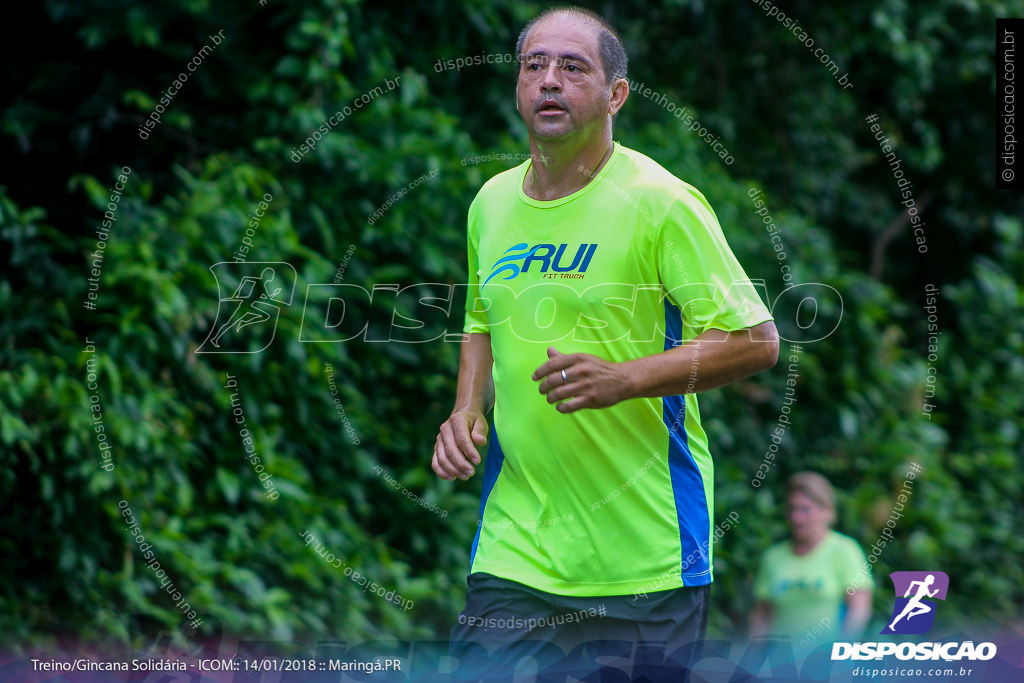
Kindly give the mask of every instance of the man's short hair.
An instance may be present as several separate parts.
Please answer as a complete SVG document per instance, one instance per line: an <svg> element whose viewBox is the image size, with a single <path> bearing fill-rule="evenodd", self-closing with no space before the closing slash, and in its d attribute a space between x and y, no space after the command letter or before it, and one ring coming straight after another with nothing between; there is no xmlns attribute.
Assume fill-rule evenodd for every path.
<svg viewBox="0 0 1024 683"><path fill-rule="evenodd" d="M800 493L808 497L821 507L831 512L834 519L835 501L835 495L833 487L827 479L819 473L808 471L803 471L793 474L788 480L786 486L787 497L794 493Z"/></svg>
<svg viewBox="0 0 1024 683"><path fill-rule="evenodd" d="M520 33L516 45L516 61L521 72L523 58L522 51L527 35L534 26L544 19L559 14L568 14L590 21L598 26L598 43L599 53L608 86L618 78L626 78L628 61L627 56L620 39L613 27L599 15L590 10L575 6L561 6L546 10L527 23Z"/></svg>

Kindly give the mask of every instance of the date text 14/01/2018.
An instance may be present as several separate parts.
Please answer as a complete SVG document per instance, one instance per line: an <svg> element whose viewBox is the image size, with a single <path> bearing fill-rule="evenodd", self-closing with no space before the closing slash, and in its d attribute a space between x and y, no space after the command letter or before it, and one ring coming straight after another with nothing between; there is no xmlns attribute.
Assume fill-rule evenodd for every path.
<svg viewBox="0 0 1024 683"><path fill-rule="evenodd" d="M276 658L246 659L241 659L204 660L208 668L201 670L292 671L328 671L332 672L349 671L358 671L367 673L377 671L401 671L401 660L397 658L378 658L372 661L345 661L337 659L320 660L314 659L280 659Z"/></svg>

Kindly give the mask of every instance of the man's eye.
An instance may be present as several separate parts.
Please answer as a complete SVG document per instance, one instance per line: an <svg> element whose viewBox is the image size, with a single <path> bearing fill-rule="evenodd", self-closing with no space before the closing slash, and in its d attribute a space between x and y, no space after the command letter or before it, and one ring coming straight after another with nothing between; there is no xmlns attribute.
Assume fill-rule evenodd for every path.
<svg viewBox="0 0 1024 683"><path fill-rule="evenodd" d="M541 66L538 62L533 62L528 64L527 68L534 71L542 67Z"/></svg>
<svg viewBox="0 0 1024 683"><path fill-rule="evenodd" d="M578 66L574 64L567 64L565 68L566 70L571 72L575 72L580 70Z"/></svg>

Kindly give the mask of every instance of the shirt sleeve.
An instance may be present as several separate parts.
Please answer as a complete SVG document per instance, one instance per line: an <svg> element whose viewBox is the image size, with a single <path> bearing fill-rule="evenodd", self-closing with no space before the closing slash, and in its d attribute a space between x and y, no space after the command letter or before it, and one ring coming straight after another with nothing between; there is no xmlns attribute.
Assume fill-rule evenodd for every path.
<svg viewBox="0 0 1024 683"><path fill-rule="evenodd" d="M468 283L465 308L466 312L463 333L489 333L485 310L480 301L479 257L478 246L478 237L475 225L475 213L475 202L469 208L467 223L467 264Z"/></svg>
<svg viewBox="0 0 1024 683"><path fill-rule="evenodd" d="M757 572L754 587L754 600L770 602L771 598L770 586L772 578L770 575L770 569L772 565L772 560L773 548L769 548L762 556L760 565Z"/></svg>
<svg viewBox="0 0 1024 683"><path fill-rule="evenodd" d="M843 590L852 587L858 590L872 591L874 587L870 572L865 577L862 572L869 563L863 550L854 539L846 537L837 556L837 569Z"/></svg>
<svg viewBox="0 0 1024 683"><path fill-rule="evenodd" d="M698 335L710 328L732 331L748 328L773 319L727 243L718 219L702 194L688 185L680 190L673 199L660 225L656 242L658 274L670 301L680 309L683 321Z"/></svg>

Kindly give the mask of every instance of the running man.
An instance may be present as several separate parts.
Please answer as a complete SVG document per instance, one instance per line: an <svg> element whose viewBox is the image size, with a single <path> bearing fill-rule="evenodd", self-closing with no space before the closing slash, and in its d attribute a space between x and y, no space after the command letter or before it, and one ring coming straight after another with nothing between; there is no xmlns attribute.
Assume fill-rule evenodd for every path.
<svg viewBox="0 0 1024 683"><path fill-rule="evenodd" d="M921 601L926 597L931 598L940 592L938 588L931 592L927 589L936 581L934 575L930 574L922 581L914 581L910 583L903 597L909 597L914 590L914 586L918 586L917 593L911 598L897 617L888 625L888 630L894 632L894 628L895 624L905 617L908 621L915 616L930 613L934 608L930 605Z"/></svg>
<svg viewBox="0 0 1024 683"><path fill-rule="evenodd" d="M451 654L458 660L455 680L508 680L517 664L532 656L552 681L598 669L598 656L632 660L632 675L681 680L704 636L712 575L713 469L695 395L772 367L778 356L778 339L772 319L728 245L715 215L702 194L647 157L612 140L613 117L627 101L626 54L613 29L590 11L573 8L547 11L529 23L518 37L516 103L529 135L531 160L488 180L468 210L469 293L455 407L437 436L431 467L443 480L469 479L481 461L476 447L487 445L480 519L473 543L466 606L452 632ZM485 417L493 406L493 431Z"/></svg>
<svg viewBox="0 0 1024 683"><path fill-rule="evenodd" d="M272 303L282 291L279 287L270 292L269 287L275 277L275 272L273 268L268 267L263 269L259 278L248 276L243 277L235 291L228 300L239 303L227 323L224 324L211 340L213 346L219 348L221 337L231 329L240 334L242 329L253 324L261 323L272 318L272 314L279 308ZM256 297L257 285L262 291Z"/></svg>

